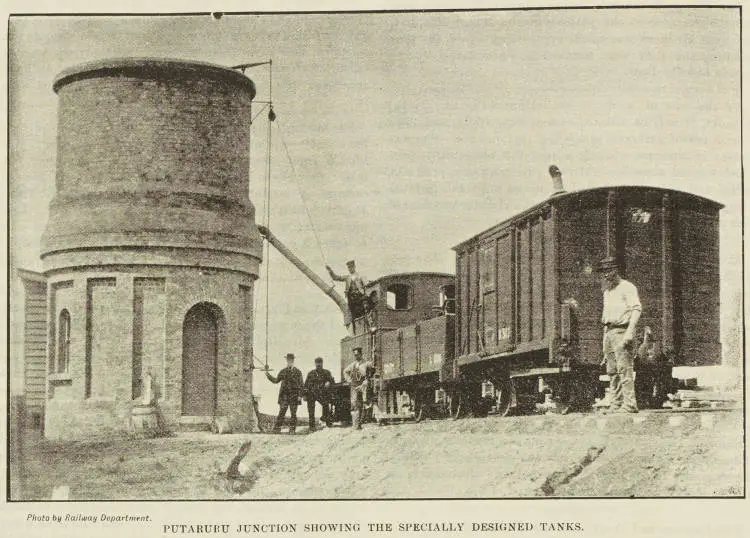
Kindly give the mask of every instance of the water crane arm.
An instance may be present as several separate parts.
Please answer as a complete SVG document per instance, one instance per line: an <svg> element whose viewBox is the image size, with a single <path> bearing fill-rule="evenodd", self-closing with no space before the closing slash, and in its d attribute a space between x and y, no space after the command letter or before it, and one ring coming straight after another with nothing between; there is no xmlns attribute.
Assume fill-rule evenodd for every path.
<svg viewBox="0 0 750 538"><path fill-rule="evenodd" d="M265 237L271 245L272 245L289 261L306 276L320 289L334 301L343 314L345 326L351 324L351 317L347 301L336 291L334 285L327 283L314 272L295 255L265 226L258 225L258 229L261 235Z"/></svg>

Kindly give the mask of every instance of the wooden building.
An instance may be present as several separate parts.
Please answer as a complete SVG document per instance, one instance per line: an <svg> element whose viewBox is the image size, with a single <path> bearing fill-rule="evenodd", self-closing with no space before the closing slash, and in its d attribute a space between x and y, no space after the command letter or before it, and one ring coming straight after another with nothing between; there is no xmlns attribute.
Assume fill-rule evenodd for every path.
<svg viewBox="0 0 750 538"><path fill-rule="evenodd" d="M39 429L43 426L45 402L47 327L47 281L43 274L21 269L15 269L12 275L10 305L11 324L10 347L10 375L11 395L19 397L23 423L28 427Z"/></svg>

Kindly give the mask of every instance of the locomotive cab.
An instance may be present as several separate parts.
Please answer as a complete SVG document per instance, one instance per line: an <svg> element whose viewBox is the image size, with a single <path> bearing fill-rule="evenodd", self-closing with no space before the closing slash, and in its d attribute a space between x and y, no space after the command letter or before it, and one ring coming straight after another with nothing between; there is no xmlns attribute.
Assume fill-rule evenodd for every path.
<svg viewBox="0 0 750 538"><path fill-rule="evenodd" d="M402 327L445 314L446 312L455 313L455 287L453 275L441 273L421 273L403 273L384 276L367 284L365 288L365 315L352 320L352 332L354 337L382 328L391 329Z"/></svg>

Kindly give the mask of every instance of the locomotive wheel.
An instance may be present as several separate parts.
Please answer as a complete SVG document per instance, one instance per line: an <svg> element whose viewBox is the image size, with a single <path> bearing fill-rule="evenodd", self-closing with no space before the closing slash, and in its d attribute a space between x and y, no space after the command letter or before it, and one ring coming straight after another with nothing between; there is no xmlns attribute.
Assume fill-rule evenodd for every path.
<svg viewBox="0 0 750 538"><path fill-rule="evenodd" d="M562 374L556 381L553 386L555 387L552 393L552 398L557 408L557 413L564 415L569 413L574 406L577 396L577 390L578 390L576 382L571 374Z"/></svg>
<svg viewBox="0 0 750 538"><path fill-rule="evenodd" d="M488 397L484 397L479 399L472 402L472 416L476 418L484 418L488 416L491 410L494 403L493 399Z"/></svg>
<svg viewBox="0 0 750 538"><path fill-rule="evenodd" d="M560 414L566 414L570 412L584 412L590 410L594 399L598 392L598 375L583 371L562 375L555 385L556 389L553 394L553 398L558 407Z"/></svg>

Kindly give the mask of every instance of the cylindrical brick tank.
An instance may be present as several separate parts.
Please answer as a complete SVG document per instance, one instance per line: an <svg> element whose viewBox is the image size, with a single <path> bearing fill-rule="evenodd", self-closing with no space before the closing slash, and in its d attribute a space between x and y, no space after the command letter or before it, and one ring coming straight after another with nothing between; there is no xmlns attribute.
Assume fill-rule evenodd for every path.
<svg viewBox="0 0 750 538"><path fill-rule="evenodd" d="M121 261L110 250L132 247L208 249L221 256L221 266L247 272L249 262L260 257L260 238L254 224L254 209L248 198L250 104L256 92L253 83L239 72L209 64L148 59L125 59L97 62L62 72L52 86L59 96L56 195L50 207L50 216L41 251L48 271L68 266L71 251L94 248L103 249L95 262Z"/></svg>
<svg viewBox="0 0 750 538"><path fill-rule="evenodd" d="M45 430L48 437L77 437L130 428L130 407L141 400L143 378L153 380L156 404L167 427L206 427L218 416L227 416L235 429L252 428L252 293L261 257L261 239L254 221L254 208L248 197L251 103L256 91L253 82L235 70L207 63L165 59L126 59L103 60L66 70L57 76L52 87L59 97L56 190L42 242L42 258L49 281L48 394Z"/></svg>

